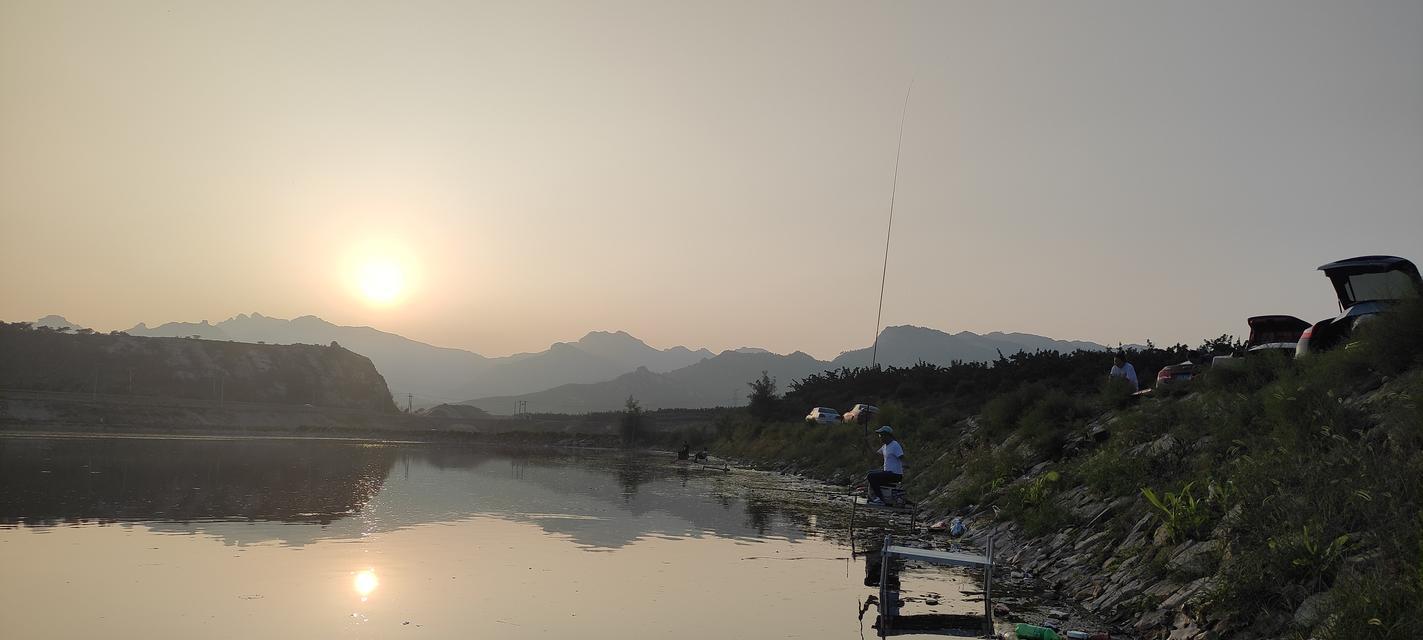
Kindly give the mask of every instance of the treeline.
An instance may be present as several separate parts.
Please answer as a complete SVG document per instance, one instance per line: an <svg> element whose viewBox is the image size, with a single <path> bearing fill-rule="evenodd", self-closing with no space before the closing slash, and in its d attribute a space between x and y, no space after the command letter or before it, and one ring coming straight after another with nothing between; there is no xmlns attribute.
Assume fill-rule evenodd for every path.
<svg viewBox="0 0 1423 640"><path fill-rule="evenodd" d="M1112 352L1079 350L1069 353L1052 351L1020 352L989 362L955 362L945 367L921 361L913 367L848 368L816 374L790 383L779 408L779 418L792 419L804 415L811 407L824 406L845 410L857 403L880 405L894 404L926 410L952 420L975 414L991 399L1029 385L1076 395L1094 393L1100 389L1112 364ZM1179 344L1165 349L1152 346L1122 350L1136 370L1143 388L1148 387L1157 372L1165 366L1230 350L1231 337L1225 335L1194 350Z"/></svg>

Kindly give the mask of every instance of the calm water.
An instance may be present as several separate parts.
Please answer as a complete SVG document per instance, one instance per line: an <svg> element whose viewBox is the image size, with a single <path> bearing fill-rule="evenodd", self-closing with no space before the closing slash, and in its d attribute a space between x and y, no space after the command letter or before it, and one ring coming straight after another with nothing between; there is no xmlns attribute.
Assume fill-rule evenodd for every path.
<svg viewBox="0 0 1423 640"><path fill-rule="evenodd" d="M197 638L641 638L872 637L873 608L861 623L858 604L874 590L864 586L864 559L853 557L841 526L757 488L779 480L745 471L726 474L680 467L660 458L565 453L502 453L458 445L371 445L321 441L0 438L0 638ZM951 576L932 572L905 576L905 596L965 586ZM951 597L924 612L974 612L974 606Z"/></svg>

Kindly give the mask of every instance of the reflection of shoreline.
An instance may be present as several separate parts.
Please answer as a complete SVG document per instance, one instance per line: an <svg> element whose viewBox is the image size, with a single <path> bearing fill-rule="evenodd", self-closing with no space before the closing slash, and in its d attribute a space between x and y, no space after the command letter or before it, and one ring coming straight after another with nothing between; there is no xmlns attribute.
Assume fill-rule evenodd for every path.
<svg viewBox="0 0 1423 640"><path fill-rule="evenodd" d="M749 491L743 474L701 474L670 464L658 456L542 446L507 447L406 444L335 439L200 437L184 438L0 437L0 526L46 527L90 523L133 523L158 532L210 535L232 545L274 541L300 546L323 539L346 540L428 524L491 517L528 523L589 550L614 550L646 537L693 538L711 536L755 543L769 537L799 541L816 529L805 509Z"/></svg>
<svg viewBox="0 0 1423 640"><path fill-rule="evenodd" d="M0 438L0 486L7 488L0 496L0 523L39 527L70 523L148 521L186 522L220 520L275 521L325 524L356 513L377 493L395 458L394 448L385 445L291 441L127 438L81 439Z"/></svg>

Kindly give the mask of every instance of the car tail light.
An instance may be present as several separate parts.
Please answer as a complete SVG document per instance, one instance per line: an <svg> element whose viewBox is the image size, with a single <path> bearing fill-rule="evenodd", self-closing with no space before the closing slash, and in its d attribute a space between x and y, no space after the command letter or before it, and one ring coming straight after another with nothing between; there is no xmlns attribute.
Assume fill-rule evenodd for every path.
<svg viewBox="0 0 1423 640"><path fill-rule="evenodd" d="M1296 357L1308 354L1310 351L1310 343L1312 334L1315 327L1311 326L1302 332L1296 343Z"/></svg>

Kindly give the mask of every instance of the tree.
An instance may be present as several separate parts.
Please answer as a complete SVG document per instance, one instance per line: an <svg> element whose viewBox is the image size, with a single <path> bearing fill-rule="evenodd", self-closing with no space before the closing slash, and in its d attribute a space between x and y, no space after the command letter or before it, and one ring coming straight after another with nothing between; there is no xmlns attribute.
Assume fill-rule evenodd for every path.
<svg viewBox="0 0 1423 640"><path fill-rule="evenodd" d="M761 377L747 384L752 390L748 397L748 411L752 416L762 420L768 420L775 416L779 398L776 394L776 381L768 375L767 371L763 370Z"/></svg>
<svg viewBox="0 0 1423 640"><path fill-rule="evenodd" d="M629 396L626 402L624 411L619 423L619 435L624 446L630 446L639 443L643 436L645 428L645 417L643 409L633 396Z"/></svg>

